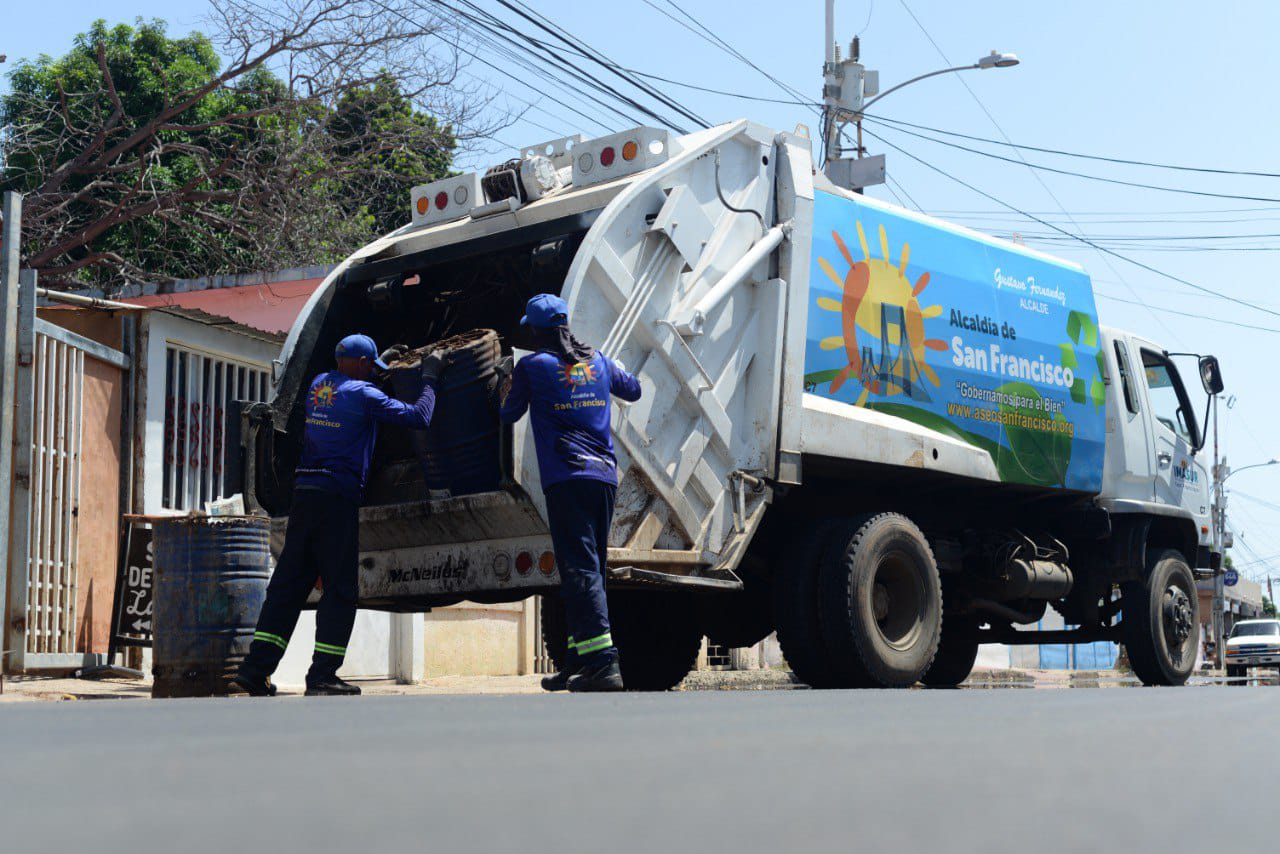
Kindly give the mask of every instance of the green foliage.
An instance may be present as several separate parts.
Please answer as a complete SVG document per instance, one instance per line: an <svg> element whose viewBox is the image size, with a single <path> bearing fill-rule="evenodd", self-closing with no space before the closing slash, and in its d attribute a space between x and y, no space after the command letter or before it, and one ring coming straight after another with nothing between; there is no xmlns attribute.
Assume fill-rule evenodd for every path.
<svg viewBox="0 0 1280 854"><path fill-rule="evenodd" d="M10 128L0 140L0 188L26 192L24 262L39 269L46 284L111 288L127 279L179 278L336 261L375 236L407 222L409 187L448 174L455 142L452 131L416 109L391 77L355 83L320 99L299 94L261 62L224 67L210 39L199 33L171 39L162 20L138 20L133 26L96 21L66 55L19 62L10 75L10 92L0 98L0 124Z"/></svg>

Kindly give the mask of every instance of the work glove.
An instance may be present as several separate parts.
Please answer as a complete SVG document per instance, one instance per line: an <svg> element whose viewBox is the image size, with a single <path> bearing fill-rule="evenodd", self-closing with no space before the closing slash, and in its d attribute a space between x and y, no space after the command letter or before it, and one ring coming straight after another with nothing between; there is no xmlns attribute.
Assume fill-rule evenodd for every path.
<svg viewBox="0 0 1280 854"><path fill-rule="evenodd" d="M420 375L424 384L434 385L438 381L446 366L446 352L442 350L434 350L422 358L420 365Z"/></svg>
<svg viewBox="0 0 1280 854"><path fill-rule="evenodd" d="M384 351L379 355L379 359L385 364L389 365L403 356L409 349L407 345L403 344L395 344Z"/></svg>

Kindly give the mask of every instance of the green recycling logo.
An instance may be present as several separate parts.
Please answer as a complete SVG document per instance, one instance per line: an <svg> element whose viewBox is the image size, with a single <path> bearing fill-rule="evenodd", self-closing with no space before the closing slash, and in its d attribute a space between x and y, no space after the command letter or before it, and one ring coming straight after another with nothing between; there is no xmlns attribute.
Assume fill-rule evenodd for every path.
<svg viewBox="0 0 1280 854"><path fill-rule="evenodd" d="M1078 404L1084 404L1091 400L1096 410L1105 404L1105 386L1102 378L1106 375L1104 355L1099 346L1099 330L1096 321L1088 314L1078 311L1071 311L1068 316L1066 333L1070 341L1060 344L1062 368L1072 370L1074 378L1070 391L1071 399ZM1097 349L1094 360L1097 373L1086 382L1076 350L1078 346Z"/></svg>

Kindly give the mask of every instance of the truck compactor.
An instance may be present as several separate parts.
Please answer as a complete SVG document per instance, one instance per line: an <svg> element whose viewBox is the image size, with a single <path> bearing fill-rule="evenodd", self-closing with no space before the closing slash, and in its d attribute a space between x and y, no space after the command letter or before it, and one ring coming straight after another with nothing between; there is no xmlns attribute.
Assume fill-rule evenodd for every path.
<svg viewBox="0 0 1280 854"><path fill-rule="evenodd" d="M335 342L352 331L417 346L480 328L498 333L502 357L519 357L531 343L518 321L531 294L554 291L568 302L575 332L639 376L645 397L617 407L613 423L620 481L609 553L610 605L626 683L636 689L668 689L693 666L703 635L729 646L751 645L776 629L787 663L814 687L956 685L971 672L979 645L1120 641L1145 684L1181 684L1194 668L1200 636L1195 576L1218 570L1200 420L1173 359L1158 343L1100 325L1089 277L1075 264L838 188L814 168L809 137L740 121L684 136L646 127L588 141L579 136L545 142L484 173L455 176L412 190L410 224L358 251L332 272L295 322L276 368L274 401L251 411L246 435L246 498L284 523L303 431L303 397L312 377L329 367ZM563 618L554 594L558 579L527 422L499 428L493 396L469 396L481 456L494 474L460 490L425 481L409 435L388 429L380 435L361 519L361 607L414 612L461 601L510 601L541 593L543 636L553 657L564 655ZM1222 390L1218 362L1204 355L1197 370L1210 398ZM1049 606L1061 614L1067 630L1035 631ZM569 367L565 383L592 383L590 372Z"/></svg>

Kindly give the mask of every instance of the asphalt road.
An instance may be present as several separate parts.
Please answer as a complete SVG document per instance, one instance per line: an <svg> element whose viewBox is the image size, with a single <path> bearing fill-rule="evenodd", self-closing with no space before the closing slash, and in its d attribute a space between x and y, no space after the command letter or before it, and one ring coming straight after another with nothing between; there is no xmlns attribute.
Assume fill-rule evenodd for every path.
<svg viewBox="0 0 1280 854"><path fill-rule="evenodd" d="M1018 691L718 692L607 696L490 696L234 699L14 704L0 707L0 845L6 851L353 851L743 852L754 851L1273 851L1280 749L1276 728L1280 691L1215 686L1177 689Z"/></svg>

